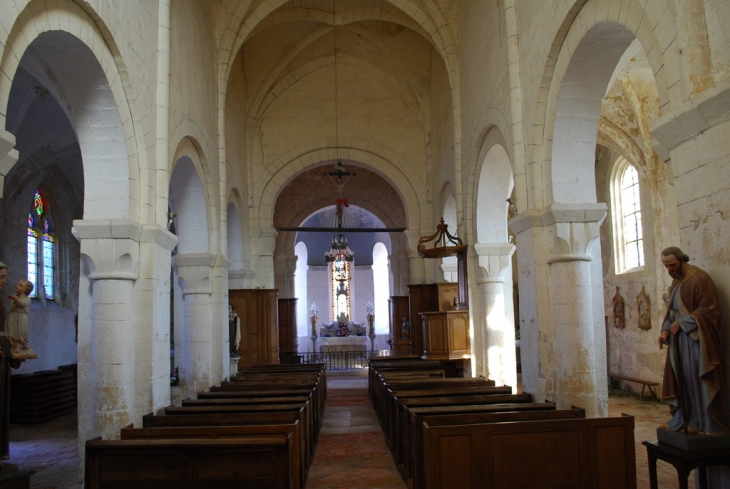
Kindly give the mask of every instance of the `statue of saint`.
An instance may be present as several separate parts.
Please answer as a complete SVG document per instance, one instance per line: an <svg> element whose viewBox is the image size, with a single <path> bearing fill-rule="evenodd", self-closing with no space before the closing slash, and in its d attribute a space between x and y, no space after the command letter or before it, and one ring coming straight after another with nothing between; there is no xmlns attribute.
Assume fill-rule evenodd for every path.
<svg viewBox="0 0 730 489"><path fill-rule="evenodd" d="M695 266L689 264L689 257L676 247L671 247L662 251L661 261L673 279L669 295L669 304L658 341L660 350L665 344L669 346L665 365L662 389L663 401L669 404L672 418L664 427L676 432L686 427L686 433L697 433L720 434L728 431L729 418L725 397L722 364L722 327L719 298L713 281L706 272Z"/></svg>
<svg viewBox="0 0 730 489"><path fill-rule="evenodd" d="M229 309L229 343L230 355L234 356L238 356L238 348L240 344L241 339L240 328L240 324L239 317L233 308L232 304L229 303L228 307Z"/></svg>
<svg viewBox="0 0 730 489"><path fill-rule="evenodd" d="M410 325L407 317L403 317L402 319L401 332L401 338L406 340L410 339Z"/></svg>
<svg viewBox="0 0 730 489"><path fill-rule="evenodd" d="M10 380L11 368L19 368L22 362L20 359L15 359L11 357L11 346L5 328L5 298L0 294L0 441L1 457L3 461L9 459L9 422L10 400ZM7 281L8 268L4 263L0 262L0 291L2 291ZM0 462L0 469L4 468L4 464Z"/></svg>

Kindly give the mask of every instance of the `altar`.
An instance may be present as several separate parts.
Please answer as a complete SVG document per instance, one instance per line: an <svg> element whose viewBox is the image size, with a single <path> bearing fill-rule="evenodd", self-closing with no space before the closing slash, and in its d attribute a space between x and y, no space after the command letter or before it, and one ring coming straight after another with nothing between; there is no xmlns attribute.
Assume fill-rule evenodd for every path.
<svg viewBox="0 0 730 489"><path fill-rule="evenodd" d="M351 335L352 336L340 337L333 336L331 337L321 337L317 340L319 345L320 352L324 353L346 351L359 351L363 353L367 351L367 337Z"/></svg>

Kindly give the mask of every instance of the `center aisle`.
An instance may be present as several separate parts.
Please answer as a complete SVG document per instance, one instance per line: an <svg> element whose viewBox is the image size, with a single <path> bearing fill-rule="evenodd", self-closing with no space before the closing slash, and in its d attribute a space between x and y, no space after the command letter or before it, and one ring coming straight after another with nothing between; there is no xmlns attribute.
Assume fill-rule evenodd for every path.
<svg viewBox="0 0 730 489"><path fill-rule="evenodd" d="M397 470L368 397L367 384L368 380L366 370L356 371L327 371L328 394L319 439L305 489L405 489L406 485Z"/></svg>

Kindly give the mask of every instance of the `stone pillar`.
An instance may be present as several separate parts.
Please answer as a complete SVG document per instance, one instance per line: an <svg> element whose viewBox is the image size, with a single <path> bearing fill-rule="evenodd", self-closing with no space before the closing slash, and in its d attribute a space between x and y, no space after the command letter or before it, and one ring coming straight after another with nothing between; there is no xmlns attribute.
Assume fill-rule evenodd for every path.
<svg viewBox="0 0 730 489"><path fill-rule="evenodd" d="M478 286L478 304L472 304L472 315L474 323L476 344L477 365L481 365L483 371L477 373L494 380L499 385L517 386L514 314L514 308L512 297L511 257L516 247L510 243L478 243L473 246L476 254L476 282Z"/></svg>
<svg viewBox="0 0 730 489"><path fill-rule="evenodd" d="M279 298L296 298L295 283L296 265L299 258L295 255L278 255L274 257L275 267L275 278L276 276L275 287L279 292Z"/></svg>
<svg viewBox="0 0 730 489"><path fill-rule="evenodd" d="M410 282L410 264L408 255L402 251L401 253L389 255L388 262L391 282L390 295L408 295L408 290L407 286Z"/></svg>
<svg viewBox="0 0 730 489"><path fill-rule="evenodd" d="M216 385L230 376L230 361L228 314L228 285L229 281L228 272L231 262L226 256L216 254L213 269L213 279L211 301L211 374L212 384Z"/></svg>
<svg viewBox="0 0 730 489"><path fill-rule="evenodd" d="M608 414L598 407L602 392L607 390L605 371L605 358L601 369L597 364L593 291L590 246L599 239L599 227L606 215L606 204L553 204L549 213L544 214L552 221L549 228L552 239L548 261L551 269L557 365L557 408L567 408L573 405L583 407L590 418Z"/></svg>
<svg viewBox="0 0 730 489"><path fill-rule="evenodd" d="M134 330L132 321L133 289L138 276L139 242L142 229L139 223L132 220L74 220L73 233L80 242L83 275L81 283L88 287L80 293L78 348L78 399L79 441L99 436L106 439L118 437L120 428L133 421L130 414L134 403ZM80 456L85 452L80 441Z"/></svg>
<svg viewBox="0 0 730 489"><path fill-rule="evenodd" d="M418 255L417 247L418 241L421 236L421 232L417 230L406 230L405 233L407 241L407 248L410 267L410 284L419 284L426 283L426 272L424 259Z"/></svg>
<svg viewBox="0 0 730 489"><path fill-rule="evenodd" d="M185 309L185 323L181 332L176 329L175 350L177 359L179 351L183 360L180 373L181 385L184 390L182 394L183 398L194 396L198 392L208 389L213 384L211 364L212 321L211 304L213 269L215 258L211 253L175 255L174 259L178 269Z"/></svg>
<svg viewBox="0 0 730 489"><path fill-rule="evenodd" d="M159 225L144 225L142 231L140 245L140 275L135 285L133 314L135 331L134 340L134 356L135 370L134 379L136 403L132 420L135 425L139 424L144 414L159 411L170 403L170 316L170 288L171 252L178 243L178 238Z"/></svg>
<svg viewBox="0 0 730 489"><path fill-rule="evenodd" d="M594 260L591 250L598 246L599 227L606 215L606 205L593 203L575 204L563 204L555 203L539 211L528 211L510 221L510 227L517 236L518 258L520 265L520 300L522 367L523 389L541 398L554 400L560 409L576 405L585 409L587 416L607 416L607 383L605 373L605 339L603 330L602 287L598 282L602 276L600 260Z"/></svg>
<svg viewBox="0 0 730 489"><path fill-rule="evenodd" d="M260 259L259 266L260 271L259 286L268 289L275 288L274 263L274 254L277 231L273 229L260 230L258 241L259 255Z"/></svg>

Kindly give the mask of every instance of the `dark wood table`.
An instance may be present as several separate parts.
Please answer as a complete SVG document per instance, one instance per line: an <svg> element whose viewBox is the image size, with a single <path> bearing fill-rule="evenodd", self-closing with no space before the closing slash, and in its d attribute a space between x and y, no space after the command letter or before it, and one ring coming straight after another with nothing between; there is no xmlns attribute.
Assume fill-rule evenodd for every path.
<svg viewBox="0 0 730 489"><path fill-rule="evenodd" d="M663 460L673 465L678 472L679 489L688 489L688 476L693 469L698 468L700 489L708 488L706 466L725 465L730 467L730 448L686 451L668 444L656 441L645 441L641 443L647 447L650 482L650 489L658 489L656 464L657 460Z"/></svg>

